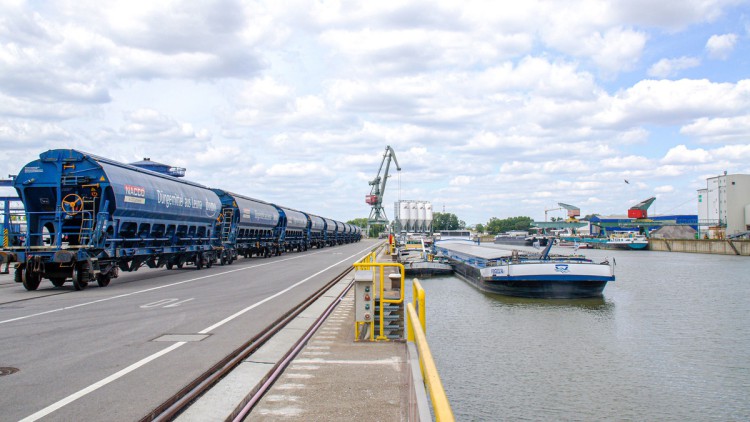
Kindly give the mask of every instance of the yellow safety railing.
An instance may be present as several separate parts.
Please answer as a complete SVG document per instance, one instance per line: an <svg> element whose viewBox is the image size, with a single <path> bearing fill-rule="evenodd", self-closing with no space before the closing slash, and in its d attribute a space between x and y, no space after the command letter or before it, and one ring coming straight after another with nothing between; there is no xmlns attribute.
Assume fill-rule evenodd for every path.
<svg viewBox="0 0 750 422"><path fill-rule="evenodd" d="M423 332L426 332L425 302L425 292L418 280L419 279L414 278L412 283L413 287L413 293L412 300L416 303L412 305L418 313L418 320L420 323ZM407 340L414 342L414 334L412 329L411 324L407 324Z"/></svg>
<svg viewBox="0 0 750 422"><path fill-rule="evenodd" d="M376 261L377 254L377 250L373 250L359 261L355 264L355 268L363 270L371 270L371 266L365 264L369 264L372 263ZM359 265L359 267L356 266Z"/></svg>
<svg viewBox="0 0 750 422"><path fill-rule="evenodd" d="M405 270L403 264L388 262L358 262L353 264L356 270L368 270L372 269L377 271L374 281L378 284L379 298L379 336L375 339L388 341L388 337L384 335L384 306L386 303L397 304L403 303L404 299L404 276ZM400 276L399 298L395 298L389 299L385 297L384 292L385 267L394 267L398 268ZM374 334L374 330L370 330L372 341Z"/></svg>
<svg viewBox="0 0 750 422"><path fill-rule="evenodd" d="M417 304L418 312L413 303L409 303L406 308L407 314L407 341L415 343L419 356L419 360L424 380L430 394L434 414L437 421L441 421L450 422L455 420L451 407L441 381L428 344L426 339L425 330L426 321L425 318L425 294L423 289L417 279L413 279L413 299Z"/></svg>

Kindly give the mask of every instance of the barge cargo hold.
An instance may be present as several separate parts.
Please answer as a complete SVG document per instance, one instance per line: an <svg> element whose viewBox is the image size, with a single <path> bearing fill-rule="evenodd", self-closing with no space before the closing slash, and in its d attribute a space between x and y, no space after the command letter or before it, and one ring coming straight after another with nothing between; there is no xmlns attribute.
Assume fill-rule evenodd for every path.
<svg viewBox="0 0 750 422"><path fill-rule="evenodd" d="M550 255L551 244L541 253L527 253L473 245L459 242L436 242L434 247L436 256L448 259L456 273L482 291L510 296L537 298L561 299L595 297L601 296L607 283L615 280L613 263L606 261L598 263L579 255Z"/></svg>

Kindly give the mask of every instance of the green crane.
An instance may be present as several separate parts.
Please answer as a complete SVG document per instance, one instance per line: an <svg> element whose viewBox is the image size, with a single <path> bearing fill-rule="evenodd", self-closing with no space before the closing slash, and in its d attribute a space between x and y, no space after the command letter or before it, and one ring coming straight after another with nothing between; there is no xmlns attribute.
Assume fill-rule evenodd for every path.
<svg viewBox="0 0 750 422"><path fill-rule="evenodd" d="M382 206L382 202L388 177L391 160L395 163L398 172L402 170L398 164L394 150L389 146L387 146L376 177L368 184L372 186L370 194L366 196L366 203L372 206L368 221L368 226L374 224L388 224L389 222ZM381 171L384 172L381 178Z"/></svg>

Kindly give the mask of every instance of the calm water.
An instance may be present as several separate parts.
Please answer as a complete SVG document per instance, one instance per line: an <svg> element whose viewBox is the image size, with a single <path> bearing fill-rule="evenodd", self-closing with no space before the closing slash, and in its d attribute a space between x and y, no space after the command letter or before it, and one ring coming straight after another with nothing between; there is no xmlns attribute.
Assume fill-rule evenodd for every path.
<svg viewBox="0 0 750 422"><path fill-rule="evenodd" d="M750 420L750 258L725 256L637 251L580 250L590 258L616 257L616 281L605 288L603 299L566 301L514 299L480 292L466 282L453 277L429 278L421 281L427 295L427 326L429 342L457 420L467 421L526 420L568 420L667 421ZM555 248L559 254L567 251L563 248Z"/></svg>

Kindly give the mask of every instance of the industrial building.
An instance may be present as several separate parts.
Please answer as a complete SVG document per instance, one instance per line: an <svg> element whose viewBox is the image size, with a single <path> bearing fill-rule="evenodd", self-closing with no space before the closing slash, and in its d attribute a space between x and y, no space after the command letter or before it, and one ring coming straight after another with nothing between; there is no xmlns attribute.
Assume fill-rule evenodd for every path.
<svg viewBox="0 0 750 422"><path fill-rule="evenodd" d="M432 231L433 211L431 202L427 201L402 200L394 203L394 216L395 232L422 233L429 233Z"/></svg>
<svg viewBox="0 0 750 422"><path fill-rule="evenodd" d="M701 233L708 233L711 238L719 238L735 236L750 231L750 175L742 174L730 174L725 174L707 179L707 188L698 190L698 217L701 223Z"/></svg>
<svg viewBox="0 0 750 422"><path fill-rule="evenodd" d="M670 215L648 216L648 221L644 220L640 220L624 215L617 215L603 216L595 215L590 220L590 232L592 236L606 236L614 232L624 231L645 232L649 233L658 230L666 225L672 226L676 225L689 227L697 231L698 229L698 216L694 215ZM658 222L664 222L663 225Z"/></svg>

